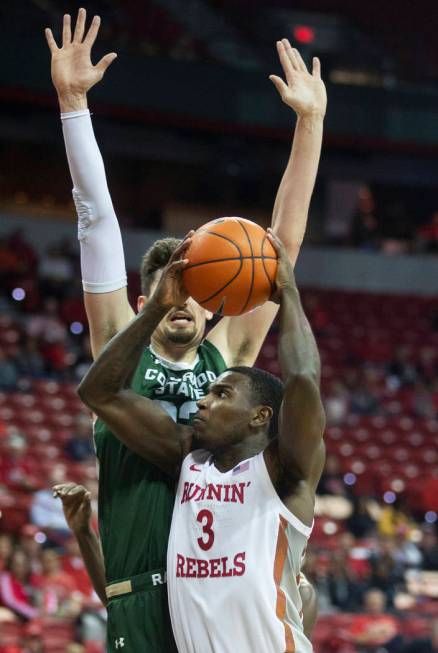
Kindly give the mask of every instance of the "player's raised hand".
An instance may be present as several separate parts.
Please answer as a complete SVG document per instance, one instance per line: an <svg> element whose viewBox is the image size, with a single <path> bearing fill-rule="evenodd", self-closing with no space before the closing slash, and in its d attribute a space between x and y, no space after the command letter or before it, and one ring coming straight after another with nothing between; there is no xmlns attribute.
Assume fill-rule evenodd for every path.
<svg viewBox="0 0 438 653"><path fill-rule="evenodd" d="M83 486L72 482L55 485L53 488L53 496L61 499L64 513L69 528L75 533L86 531L90 527L91 512L91 493Z"/></svg>
<svg viewBox="0 0 438 653"><path fill-rule="evenodd" d="M318 58L314 56L312 73L309 72L298 50L292 47L287 39L283 39L277 42L277 50L286 81L275 75L270 75L269 79L273 82L284 103L290 107L300 116L312 114L325 115L327 100L325 85L321 78L320 62Z"/></svg>
<svg viewBox="0 0 438 653"><path fill-rule="evenodd" d="M86 9L80 8L78 14L74 31L72 35L70 14L64 15L63 23L62 46L58 47L52 33L51 29L46 28L45 35L51 54L51 70L52 80L58 95L62 111L69 111L78 110L86 107L86 94L95 84L101 80L107 68L117 56L115 52L107 54L94 66L91 61L91 49L97 37L100 26L100 16L94 16L88 30L85 30L86 22Z"/></svg>
<svg viewBox="0 0 438 653"><path fill-rule="evenodd" d="M190 231L182 242L175 250L168 263L162 273L158 284L153 294L153 299L161 305L170 308L183 306L186 302L188 298L188 294L184 286L182 278L182 272L189 260L184 257L191 243L191 237L195 231Z"/></svg>
<svg viewBox="0 0 438 653"><path fill-rule="evenodd" d="M272 301L280 304L282 292L287 288L296 288L295 276L293 266L285 246L279 238L273 233L272 229L268 228L267 233L268 237L278 256L278 263L275 283L276 287L270 299Z"/></svg>

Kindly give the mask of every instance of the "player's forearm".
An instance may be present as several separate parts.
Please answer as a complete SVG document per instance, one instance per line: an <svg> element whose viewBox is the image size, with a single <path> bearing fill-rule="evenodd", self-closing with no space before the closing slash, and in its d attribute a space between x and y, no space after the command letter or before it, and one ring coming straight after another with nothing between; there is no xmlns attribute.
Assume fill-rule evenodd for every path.
<svg viewBox="0 0 438 653"><path fill-rule="evenodd" d="M302 306L299 292L295 282L291 281L290 285L282 291L280 314L279 359L282 372L282 376L285 383L296 375L302 375L309 376L319 385L321 369L319 351L309 322L305 314Z"/></svg>
<svg viewBox="0 0 438 653"><path fill-rule="evenodd" d="M107 603L107 599L105 590L106 584L105 568L103 556L99 539L91 527L87 528L74 533L77 540L84 562L86 568L94 589L104 605Z"/></svg>
<svg viewBox="0 0 438 653"><path fill-rule="evenodd" d="M290 259L295 264L305 233L310 203L315 183L321 151L323 130L323 116L317 113L302 116L298 116L294 136L291 154L277 193L273 211L272 224L273 229L286 246Z"/></svg>
<svg viewBox="0 0 438 653"><path fill-rule="evenodd" d="M110 341L88 371L78 388L78 393L83 402L99 414L99 407L104 405L122 390L128 386L144 349L149 344L154 331L167 312L168 308L151 299L135 319Z"/></svg>

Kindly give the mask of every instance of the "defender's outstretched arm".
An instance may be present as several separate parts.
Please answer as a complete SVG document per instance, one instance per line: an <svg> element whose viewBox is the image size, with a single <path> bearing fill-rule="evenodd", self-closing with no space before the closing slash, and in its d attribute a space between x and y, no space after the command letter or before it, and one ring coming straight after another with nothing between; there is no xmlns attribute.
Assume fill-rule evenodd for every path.
<svg viewBox="0 0 438 653"><path fill-rule="evenodd" d="M191 241L188 237L175 251L161 276L157 287L152 296L140 313L120 332L107 344L78 387L79 396L107 425L110 429L128 448L156 465L172 476L176 475L181 461L190 443L189 429L176 424L168 414L154 401L139 395L129 389L130 382L145 346L149 344L153 332L169 310L175 306L185 304L188 295L183 288L180 273L188 261L182 258Z"/></svg>
<svg viewBox="0 0 438 653"><path fill-rule="evenodd" d="M52 80L57 92L60 107L64 138L69 166L73 184L73 195L78 215L78 236L80 243L84 299L89 324L93 357L97 356L102 348L134 315L127 296L125 263L121 233L108 189L103 161L94 134L87 102L87 93L104 75L106 70L116 57L115 53L106 54L95 66L91 61L91 49L97 37L101 19L95 15L87 32L85 31L86 15L85 9L80 8L73 36L71 30L71 20L69 15L64 15L62 45L59 49L49 27L45 32L51 55L51 68Z"/></svg>
<svg viewBox="0 0 438 653"><path fill-rule="evenodd" d="M276 196L272 217L272 227L274 232L284 243L290 260L294 266L305 234L309 208L319 163L322 142L323 124L327 101L325 87L320 74L320 64L318 59L314 57L312 74L309 73L298 51L292 47L287 39L277 42L277 50L287 83L277 76L270 76L284 103L296 112L297 118L291 154ZM208 338L220 350L228 365L253 365L257 357L267 333L277 313L278 307L270 301L244 316L223 318L210 332Z"/></svg>

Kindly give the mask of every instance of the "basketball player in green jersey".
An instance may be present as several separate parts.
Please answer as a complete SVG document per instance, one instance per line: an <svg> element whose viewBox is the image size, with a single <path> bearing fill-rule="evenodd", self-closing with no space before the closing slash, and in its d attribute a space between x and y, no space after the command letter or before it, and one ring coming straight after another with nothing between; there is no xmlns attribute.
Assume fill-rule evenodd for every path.
<svg viewBox="0 0 438 653"><path fill-rule="evenodd" d="M170 653L173 649L167 611L164 568L173 501L173 489L164 474L124 447L99 420L95 429L96 450L99 461L99 526L104 562L101 555L99 543L89 529L80 530L77 535L91 577L101 597L108 600L108 650L146 651L152 653ZM80 9L73 35L69 16L64 16L62 46L58 48L50 30L45 31L52 57L52 77L58 96L69 165L74 185L73 193L78 213L84 295L94 358L107 342L132 319L134 313L127 299L125 266L120 231L108 191L103 164L94 136L87 104L87 91L101 79L116 54L107 54L94 67L90 60L91 48L97 36L100 20L95 16L89 29L85 30L85 11ZM222 319L204 339L206 312L189 299L184 306L176 306L158 326L134 376L132 387L136 392L159 401L180 422L189 421L197 399L204 394L209 382L229 365L253 365L278 308L269 303L244 316ZM291 155L275 201L272 225L287 247L290 258L295 262L304 235L309 205L318 166L326 101L325 87L320 77L319 60L314 60L313 73L309 74L299 54L285 39L277 47L287 84L277 76L270 76L284 102L298 114ZM145 256L142 267L142 292L136 308L141 309L178 242L166 240L157 242Z"/></svg>

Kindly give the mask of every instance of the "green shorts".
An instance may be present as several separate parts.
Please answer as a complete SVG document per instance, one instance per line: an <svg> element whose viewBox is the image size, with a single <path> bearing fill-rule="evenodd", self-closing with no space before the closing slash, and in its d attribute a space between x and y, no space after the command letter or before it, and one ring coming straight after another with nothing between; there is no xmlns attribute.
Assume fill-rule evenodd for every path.
<svg viewBox="0 0 438 653"><path fill-rule="evenodd" d="M154 570L153 572L145 573L107 587L108 601L107 649L108 653L178 653L173 637L168 607L167 590L164 570Z"/></svg>

